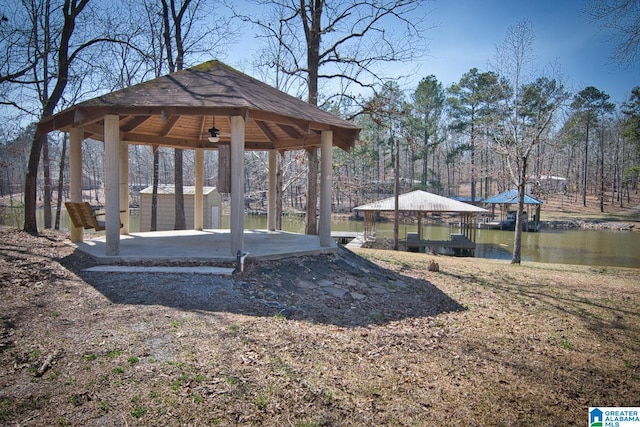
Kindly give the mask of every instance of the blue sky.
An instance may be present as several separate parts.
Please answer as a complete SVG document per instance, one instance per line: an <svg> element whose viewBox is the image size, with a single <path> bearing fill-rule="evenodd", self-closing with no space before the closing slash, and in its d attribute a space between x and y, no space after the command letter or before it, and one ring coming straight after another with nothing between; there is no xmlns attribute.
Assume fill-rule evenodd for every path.
<svg viewBox="0 0 640 427"><path fill-rule="evenodd" d="M427 26L433 26L425 34L428 39L428 50L417 62L400 66L417 74L402 86L413 89L422 77L433 74L446 86L458 81L464 73L475 67L482 71L490 70L488 62L494 57L496 46L503 42L508 28L525 19L531 22L535 37L534 50L540 75L553 64L561 70L569 90L576 92L587 86L594 86L610 95L611 101L620 102L627 100L632 88L640 84L640 63L625 67L610 60L614 46L608 40L608 34L592 23L583 11L587 0L441 0L426 3ZM251 55L255 55L255 49L237 49L226 60L229 64L237 66L251 62Z"/></svg>
<svg viewBox="0 0 640 427"><path fill-rule="evenodd" d="M640 85L639 63L626 68L610 60L614 45L608 41L609 35L596 25L589 22L589 17L583 12L586 2L579 0L532 0L528 1L516 0L507 1L501 0L457 0L451 1L443 0L432 4L430 16L438 26L429 31L430 55L419 67L425 72L434 74L446 85L458 80L462 74L474 66L482 70L488 69L487 63L494 56L496 47L504 40L508 28L525 19L531 22L535 36L534 51L540 71L552 64L557 64L562 72L568 86L576 92L587 86L594 86L610 95L612 101L623 101L627 99L633 86Z"/></svg>

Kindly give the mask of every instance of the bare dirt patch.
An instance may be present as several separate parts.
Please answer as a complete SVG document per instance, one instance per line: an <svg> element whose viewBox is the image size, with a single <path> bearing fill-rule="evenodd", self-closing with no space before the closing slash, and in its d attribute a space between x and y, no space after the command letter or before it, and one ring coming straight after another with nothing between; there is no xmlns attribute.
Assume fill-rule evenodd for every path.
<svg viewBox="0 0 640 427"><path fill-rule="evenodd" d="M193 275L85 273L91 261L64 244L60 235L50 234L38 238L14 230L0 229L0 423L7 425L79 425L88 426L161 425L271 425L275 426L446 425L581 425L587 417L587 406L640 406L640 285L637 270L532 264L513 266L503 262L362 249L357 255L345 250L331 256L293 258L276 262L249 264L244 274L228 278ZM428 272L431 259L439 263L440 273Z"/></svg>

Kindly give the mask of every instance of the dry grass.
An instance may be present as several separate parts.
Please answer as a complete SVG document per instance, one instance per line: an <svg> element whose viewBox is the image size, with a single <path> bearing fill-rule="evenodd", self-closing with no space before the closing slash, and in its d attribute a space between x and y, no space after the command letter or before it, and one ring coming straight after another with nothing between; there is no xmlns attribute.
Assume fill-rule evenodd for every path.
<svg viewBox="0 0 640 427"><path fill-rule="evenodd" d="M588 406L640 406L640 283L637 269L597 268L541 264L511 265L504 262L373 250L357 250L362 256L403 276L417 299L430 282L464 308L430 316L407 315L385 322L385 307L371 313L371 322L363 326L341 326L344 322L293 320L280 315L249 315L230 310L181 309L170 305L115 303L77 275L68 248L57 239L33 238L22 233L2 233L1 255L0 422L5 425L130 425L406 426L415 425L584 425ZM53 364L41 377L36 372L51 355ZM440 273L427 272L427 260L439 262ZM250 277L237 279L237 287ZM352 308L341 308L346 317Z"/></svg>
<svg viewBox="0 0 640 427"><path fill-rule="evenodd" d="M640 197L637 193L633 193L629 200L623 200L623 207L620 207L620 202L616 200L612 203L609 193L605 198L604 213L599 212L599 199L594 196L587 196L587 207L583 206L581 197L574 194L567 196L560 194L550 194L542 198L543 203L541 217L542 221L553 220L571 220L632 222L637 223L635 228L640 228Z"/></svg>

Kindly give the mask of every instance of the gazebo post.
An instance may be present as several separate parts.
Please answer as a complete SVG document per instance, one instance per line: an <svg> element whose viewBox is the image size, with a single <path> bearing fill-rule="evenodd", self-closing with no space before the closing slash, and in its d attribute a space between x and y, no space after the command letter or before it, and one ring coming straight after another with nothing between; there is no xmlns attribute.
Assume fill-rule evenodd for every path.
<svg viewBox="0 0 640 427"><path fill-rule="evenodd" d="M231 116L231 139L230 146L231 168L231 192L230 215L230 251L232 256L244 253L244 241L243 237L244 229L244 156L245 134L245 121L243 116Z"/></svg>
<svg viewBox="0 0 640 427"><path fill-rule="evenodd" d="M320 189L320 209L319 228L320 246L327 247L331 245L331 202L332 196L331 192L332 180L332 155L333 131L322 131L321 136L321 166Z"/></svg>
<svg viewBox="0 0 640 427"><path fill-rule="evenodd" d="M70 165L70 196L72 202L82 202L82 142L84 138L84 131L80 128L70 128L70 135L69 161ZM70 226L70 238L72 242L79 243L83 241L83 227L75 227L71 221Z"/></svg>
<svg viewBox="0 0 640 427"><path fill-rule="evenodd" d="M119 115L104 115L104 122L105 174L105 203L106 219L105 223L106 241L106 256L112 256L119 255L120 238L120 198L119 192L120 176L120 162L119 119Z"/></svg>
<svg viewBox="0 0 640 427"><path fill-rule="evenodd" d="M201 148L196 148L195 153L195 183L194 206L194 230L203 230L203 181L204 150Z"/></svg>
<svg viewBox="0 0 640 427"><path fill-rule="evenodd" d="M119 160L119 212L120 210L119 220L122 224L122 228L119 228L121 236L129 234L129 184L128 177L129 173L128 162L128 143L125 141L120 141Z"/></svg>
<svg viewBox="0 0 640 427"><path fill-rule="evenodd" d="M277 190L277 152L274 148L268 151L268 198L267 196L268 207L267 218L269 231L275 231L277 222L276 214Z"/></svg>

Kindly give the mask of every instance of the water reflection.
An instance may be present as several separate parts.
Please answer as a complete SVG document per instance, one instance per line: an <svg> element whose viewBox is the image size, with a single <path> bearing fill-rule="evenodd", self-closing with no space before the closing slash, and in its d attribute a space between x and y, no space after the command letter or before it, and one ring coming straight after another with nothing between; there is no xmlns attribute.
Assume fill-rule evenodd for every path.
<svg viewBox="0 0 640 427"><path fill-rule="evenodd" d="M630 267L640 268L640 234L636 232L602 231L590 230L551 230L545 229L536 233L522 233L522 261L570 264ZM475 254L476 258L483 258L511 260L514 242L514 232L482 229L477 231L477 248ZM422 230L426 239L441 240L449 238L449 226L425 225ZM364 222L344 220L332 221L332 230L363 232ZM283 220L283 230L301 233L305 230L303 219L295 217ZM246 216L245 221L245 228L266 228L266 217ZM393 238L393 222L377 223L377 236ZM416 232L416 225L408 224L400 224L399 232L400 236L405 236L407 232Z"/></svg>

